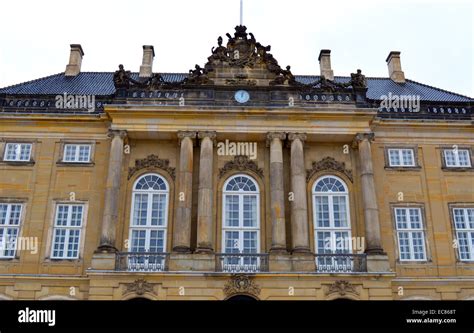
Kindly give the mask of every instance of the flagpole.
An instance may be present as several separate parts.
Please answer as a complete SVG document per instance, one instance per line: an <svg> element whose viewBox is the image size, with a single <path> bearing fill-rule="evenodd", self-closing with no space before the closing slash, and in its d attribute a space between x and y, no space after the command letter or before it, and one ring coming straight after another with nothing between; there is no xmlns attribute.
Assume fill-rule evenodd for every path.
<svg viewBox="0 0 474 333"><path fill-rule="evenodd" d="M243 23L243 0L240 0L240 24L242 27Z"/></svg>

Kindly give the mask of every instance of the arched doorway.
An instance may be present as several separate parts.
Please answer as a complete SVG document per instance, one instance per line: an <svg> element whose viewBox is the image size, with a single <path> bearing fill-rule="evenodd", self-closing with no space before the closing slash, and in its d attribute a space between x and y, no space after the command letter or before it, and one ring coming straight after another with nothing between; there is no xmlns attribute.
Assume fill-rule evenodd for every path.
<svg viewBox="0 0 474 333"><path fill-rule="evenodd" d="M251 296L242 294L238 294L233 296L232 296L226 299L226 301L239 301L237 302L244 301L257 301L257 299Z"/></svg>

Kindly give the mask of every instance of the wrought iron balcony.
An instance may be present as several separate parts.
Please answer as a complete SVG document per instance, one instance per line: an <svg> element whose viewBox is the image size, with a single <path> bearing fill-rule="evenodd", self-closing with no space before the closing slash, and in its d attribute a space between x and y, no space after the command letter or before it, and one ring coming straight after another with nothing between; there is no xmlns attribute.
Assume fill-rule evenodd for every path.
<svg viewBox="0 0 474 333"><path fill-rule="evenodd" d="M339 273L362 272L367 272L367 258L366 254L315 254L316 266L316 272Z"/></svg>
<svg viewBox="0 0 474 333"><path fill-rule="evenodd" d="M116 255L116 271L143 272L153 272L168 271L169 253L140 252L118 252Z"/></svg>
<svg viewBox="0 0 474 333"><path fill-rule="evenodd" d="M268 261L268 254L261 254L239 253L217 253L216 256L216 272L244 273L268 272L269 268Z"/></svg>

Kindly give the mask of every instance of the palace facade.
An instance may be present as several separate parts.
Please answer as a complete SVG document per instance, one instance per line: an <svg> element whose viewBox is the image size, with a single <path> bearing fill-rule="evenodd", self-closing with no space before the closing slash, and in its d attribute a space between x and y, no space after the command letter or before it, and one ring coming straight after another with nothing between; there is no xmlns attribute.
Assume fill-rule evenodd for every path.
<svg viewBox="0 0 474 333"><path fill-rule="evenodd" d="M389 77L365 77L359 69L346 76L334 76L328 49L319 53L320 75L293 75L289 66L282 67L270 52L270 46L263 45L242 26L236 26L234 35L227 34L226 44L221 36L203 68L197 65L187 73L153 73L154 46L143 46L143 61L139 72L129 72L122 64L116 72L81 72L83 48L73 43L66 72L0 89L0 299L59 299L122 300L141 298L156 300L222 300L231 298L321 300L343 298L358 300L427 299L437 300L474 299L474 130L472 112L473 99L406 79L401 66L400 52L391 51L387 59Z"/></svg>

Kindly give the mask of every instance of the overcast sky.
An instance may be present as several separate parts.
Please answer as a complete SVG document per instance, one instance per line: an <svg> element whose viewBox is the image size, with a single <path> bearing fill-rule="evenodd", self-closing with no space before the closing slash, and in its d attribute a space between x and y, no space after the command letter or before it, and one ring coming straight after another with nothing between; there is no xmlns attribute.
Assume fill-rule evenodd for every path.
<svg viewBox="0 0 474 333"><path fill-rule="evenodd" d="M272 45L272 53L282 66L291 65L294 74L319 74L318 56L320 49L331 49L332 65L335 75L345 76L359 68L368 76L387 77L386 57L391 50L401 51L402 66L407 78L447 90L474 97L473 50L474 25L472 0L404 0L394 1L290 0L244 0L244 23L262 45ZM2 2L0 25L0 87L35 79L64 71L69 55L69 43L81 43L85 53L81 71L115 71L120 62L129 70L138 71L142 56L142 44L152 44L155 48L154 72L186 72L197 63L203 66L219 35L225 37L226 32L233 34L234 28L239 22L239 0L155 0L109 1L87 0L76 1L52 0L17 0Z"/></svg>

